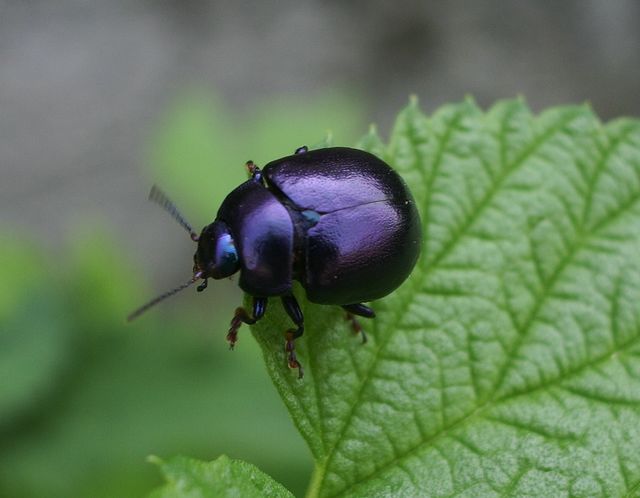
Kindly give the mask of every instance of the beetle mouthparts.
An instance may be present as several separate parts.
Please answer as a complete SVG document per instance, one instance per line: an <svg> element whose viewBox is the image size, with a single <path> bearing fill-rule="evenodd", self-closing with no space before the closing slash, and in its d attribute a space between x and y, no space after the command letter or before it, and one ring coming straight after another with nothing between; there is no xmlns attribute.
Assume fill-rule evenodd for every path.
<svg viewBox="0 0 640 498"><path fill-rule="evenodd" d="M208 284L208 279L206 278L204 278L203 282L199 285L196 287L197 292L201 292L205 290L207 288Z"/></svg>

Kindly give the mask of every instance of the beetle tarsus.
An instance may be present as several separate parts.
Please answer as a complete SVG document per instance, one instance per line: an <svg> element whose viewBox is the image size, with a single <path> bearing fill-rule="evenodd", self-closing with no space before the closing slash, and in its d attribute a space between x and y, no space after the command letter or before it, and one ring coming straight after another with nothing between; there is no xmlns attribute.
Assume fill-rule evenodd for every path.
<svg viewBox="0 0 640 498"><path fill-rule="evenodd" d="M197 286L196 290L198 291L196 292L201 292L205 290L207 287L207 278L205 278L201 284Z"/></svg>
<svg viewBox="0 0 640 498"><path fill-rule="evenodd" d="M352 313L348 312L345 315L345 320L350 322L353 334L357 335L361 334L361 340L364 345L368 340L367 336L359 322Z"/></svg>
<svg viewBox="0 0 640 498"><path fill-rule="evenodd" d="M287 354L288 365L292 369L298 368L298 378L303 378L303 369L295 354L295 340L303 335L304 329L304 319L303 314L297 301L293 295L286 295L281 298L285 310L294 323L297 325L297 329L289 329L285 334L286 339L285 350Z"/></svg>
<svg viewBox="0 0 640 498"><path fill-rule="evenodd" d="M375 318L375 312L371 308L360 303L345 305L341 307L347 312L345 319L351 322L351 326L354 334L362 334L362 343L364 344L368 341L367 336L359 322L355 317L355 315L367 318Z"/></svg>
<svg viewBox="0 0 640 498"><path fill-rule="evenodd" d="M242 318L242 314L246 315L246 311L242 308L237 308L233 317L230 323L230 327L226 337L227 342L228 340L230 350L233 350L237 341L238 330L243 322Z"/></svg>
<svg viewBox="0 0 640 498"><path fill-rule="evenodd" d="M267 298L254 298L253 303L253 316L250 316L248 312L242 307L236 308L234 315L230 323L230 327L226 337L231 350L233 350L237 341L237 336L240 326L244 323L251 325L254 324L263 317L266 311L267 303Z"/></svg>
<svg viewBox="0 0 640 498"><path fill-rule="evenodd" d="M246 162L245 166L251 179L259 183L262 181L262 176L260 168L251 160L250 160Z"/></svg>
<svg viewBox="0 0 640 498"><path fill-rule="evenodd" d="M294 369L298 369L298 378L302 379L304 374L302 365L297 359L295 351L295 339L299 336L296 329L290 329L285 333L286 341L285 347L285 351L287 355L287 361L289 368Z"/></svg>

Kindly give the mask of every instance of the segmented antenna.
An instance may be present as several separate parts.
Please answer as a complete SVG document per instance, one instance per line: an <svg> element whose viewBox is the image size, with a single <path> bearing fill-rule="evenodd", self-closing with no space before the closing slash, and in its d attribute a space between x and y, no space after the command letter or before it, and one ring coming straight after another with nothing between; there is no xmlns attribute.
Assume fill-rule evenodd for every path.
<svg viewBox="0 0 640 498"><path fill-rule="evenodd" d="M148 198L162 207L187 231L188 231L192 240L197 242L200 236L194 231L192 227L185 219L174 204L166 195L166 194L155 185L153 185Z"/></svg>
<svg viewBox="0 0 640 498"><path fill-rule="evenodd" d="M190 286L200 279L202 274L198 271L191 279L185 283L177 287L158 296L142 306L137 309L127 316L127 321L129 322L135 319L152 307L167 298L172 296Z"/></svg>

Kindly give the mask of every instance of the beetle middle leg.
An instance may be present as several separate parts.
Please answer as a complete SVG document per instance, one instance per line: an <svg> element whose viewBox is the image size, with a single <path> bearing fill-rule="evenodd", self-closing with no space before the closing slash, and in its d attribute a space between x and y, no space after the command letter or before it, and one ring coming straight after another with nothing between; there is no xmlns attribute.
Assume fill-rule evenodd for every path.
<svg viewBox="0 0 640 498"><path fill-rule="evenodd" d="M298 369L298 378L303 378L303 369L295 354L295 340L304 334L304 317L297 301L293 295L286 295L281 298L285 310L289 316L297 326L297 329L290 329L285 333L286 341L285 350L287 354L287 359L289 367Z"/></svg>
<svg viewBox="0 0 640 498"><path fill-rule="evenodd" d="M230 327L226 338L229 343L231 349L233 349L237 340L237 332L243 322L250 325L255 323L264 316L267 306L268 298L254 297L253 300L253 312L251 317L243 307L238 307L235 311L234 316L230 323Z"/></svg>
<svg viewBox="0 0 640 498"><path fill-rule="evenodd" d="M357 304L343 305L341 306L346 312L346 319L351 322L352 329L355 334L362 334L362 344L367 343L367 337L359 322L354 315L361 316L367 318L375 318L375 312L370 308L361 303L355 303Z"/></svg>

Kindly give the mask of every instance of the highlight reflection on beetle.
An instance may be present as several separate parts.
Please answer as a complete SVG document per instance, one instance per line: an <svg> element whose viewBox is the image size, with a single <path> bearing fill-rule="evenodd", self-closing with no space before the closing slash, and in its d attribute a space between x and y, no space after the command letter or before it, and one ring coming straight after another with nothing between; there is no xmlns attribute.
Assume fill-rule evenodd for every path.
<svg viewBox="0 0 640 498"><path fill-rule="evenodd" d="M304 316L292 291L292 280L300 282L310 302L340 306L346 311L354 329L366 339L354 315L373 319L374 311L363 303L381 298L392 292L408 277L418 258L421 245L421 224L413 197L401 177L383 161L370 153L353 148L337 147L309 151L306 147L299 147L293 155L270 162L261 170L250 161L246 164L252 177L234 189L223 201L214 221L197 234L168 198L154 186L149 198L160 204L187 230L198 245L194 256L193 275L186 283L157 297L132 313L127 319L132 320L162 300L201 280L198 291L206 290L208 278L221 279L240 271L239 286L254 299L251 313L241 307L236 309L227 337L230 346L234 347L241 323L254 324L265 315L269 298L279 297L295 326L284 333L287 364L303 375L303 369L295 354L295 342L304 332Z"/></svg>

